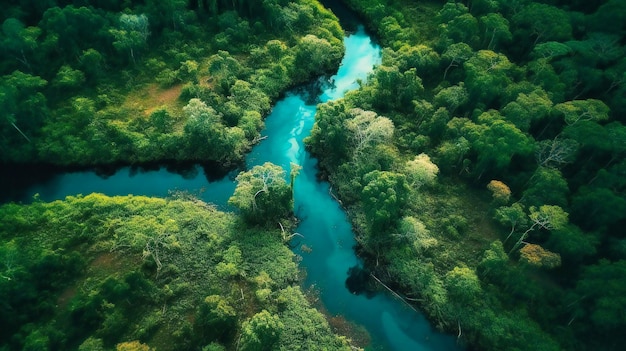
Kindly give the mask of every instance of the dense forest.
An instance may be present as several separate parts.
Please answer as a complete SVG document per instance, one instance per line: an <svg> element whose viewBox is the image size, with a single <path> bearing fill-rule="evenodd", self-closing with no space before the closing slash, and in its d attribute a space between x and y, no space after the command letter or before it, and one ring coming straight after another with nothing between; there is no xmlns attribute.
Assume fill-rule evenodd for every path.
<svg viewBox="0 0 626 351"><path fill-rule="evenodd" d="M323 315L311 307L302 290L297 286L298 268L293 254L285 244L288 237L279 230L253 228L233 214L220 212L211 206L182 194L169 200L139 196L109 197L97 193L49 203L35 202L29 205L7 204L0 209L1 231L0 259L2 263L0 293L3 298L0 307L0 349L7 350L187 350L219 351L228 349L249 350L282 350L315 349L350 350L347 339L333 335ZM246 191L239 190L240 199Z"/></svg>
<svg viewBox="0 0 626 351"><path fill-rule="evenodd" d="M626 72L626 3L622 1L508 1L486 0L435 2L400 0L345 1L362 16L384 44L383 61L368 82L342 100L321 105L308 146L320 159L321 170L335 186L354 223L363 256L369 257L370 269L405 294L407 301L417 301L435 323L467 340L473 348L488 350L620 350L625 345L619 333L626 325L626 238L622 229L626 224Z"/></svg>
<svg viewBox="0 0 626 351"><path fill-rule="evenodd" d="M0 101L3 116L0 122L0 162L14 164L34 163L67 166L130 164L165 161L210 163L229 167L241 162L244 154L256 140L271 103L286 89L336 67L343 53L343 32L336 18L316 1L189 1L185 0L145 1L76 1L15 2L1 14Z"/></svg>
<svg viewBox="0 0 626 351"><path fill-rule="evenodd" d="M459 341L477 350L622 350L626 315L626 193L626 2L619 0L590 1L538 0L344 0L367 24L383 46L383 62L365 83L342 99L320 105L307 147L319 159L320 175L329 180L350 217L368 270L409 302L420 307L438 327L458 335ZM287 89L337 68L343 52L343 31L336 17L315 0L222 1L218 0L12 1L0 15L0 163L4 168L45 164L65 167L190 162L218 164L225 169L238 165L255 142L272 103ZM0 207L0 350L175 350L350 349L350 340L335 335L323 315L313 309L298 284L297 259L287 246L294 224L292 206L294 170L289 178L281 168L267 163L240 174L231 202L240 212L224 213L183 193L167 199L86 195L50 203L6 204Z"/></svg>
<svg viewBox="0 0 626 351"><path fill-rule="evenodd" d="M240 164L246 151L256 142L271 104L288 88L335 69L343 54L343 31L334 15L315 1L180 1L12 1L0 14L0 76L0 161L3 171L26 165L50 165L69 168L136 164L196 162L229 169ZM309 305L316 297L306 295L299 287L298 259L287 246L294 225L292 191L295 168L290 183L283 169L267 163L240 174L231 202L239 214L221 212L183 192L164 200L139 196L113 197L94 194L48 203L36 199L31 205L7 204L0 207L0 350L244 350L351 349L348 339L333 334L325 316Z"/></svg>

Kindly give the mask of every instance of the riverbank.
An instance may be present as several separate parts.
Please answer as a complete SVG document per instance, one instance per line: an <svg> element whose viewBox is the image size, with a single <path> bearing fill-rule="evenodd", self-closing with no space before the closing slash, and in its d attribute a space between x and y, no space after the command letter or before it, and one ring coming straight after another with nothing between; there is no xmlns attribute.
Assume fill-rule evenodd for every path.
<svg viewBox="0 0 626 351"><path fill-rule="evenodd" d="M371 333L372 346L393 350L415 349L456 350L453 339L435 332L424 318L413 310L405 308L391 296L380 294L371 300L363 294L356 295L345 287L349 269L361 264L353 252L354 235L344 213L328 192L328 183L318 183L316 161L306 153L301 140L308 134L313 123L317 102L339 99L346 91L359 87L358 81L366 79L369 72L380 60L380 50L361 29L346 38L346 46L350 48L338 73L333 79L334 85L326 87L319 96L312 97L310 93L298 90L277 103L266 120L265 139L257 145L247 157L247 168L252 168L270 161L287 169L291 163L301 165L302 169L295 181L295 213L301 220L296 230L302 240L298 253L307 272L305 285L320 291L320 300L331 315L342 315L347 321L361 325ZM69 193L103 191L101 187L115 191L151 194L155 191L168 191L176 187L189 191L199 186L203 189L200 197L223 208L234 189L234 183L231 177L209 183L196 181L196 177L185 180L180 183L165 171L139 174L116 174L105 180L91 174L68 174L55 180L50 187L43 186L40 197L64 198Z"/></svg>
<svg viewBox="0 0 626 351"><path fill-rule="evenodd" d="M88 19L101 21L105 32L117 33L117 27L131 25L124 21L136 18L146 25L141 48L131 46L132 60L109 56L111 44L105 34L90 42L82 42L80 37L58 36L79 48L85 48L85 56L68 57L62 66L56 62L32 62L26 67L6 58L3 65L4 84L0 88L8 93L10 123L0 125L0 163L8 166L46 164L72 169L89 167L112 168L122 165L148 165L170 161L174 163L215 163L225 170L241 165L245 155L256 142L271 104L287 90L322 74L336 71L343 54L342 30L336 18L315 1L300 0L287 7L274 7L272 2L257 6L256 12L249 13L250 8L237 12L222 4L217 14L201 7L196 9L171 9L185 25L160 21L150 6L134 5L127 11L144 12L149 14L119 15L112 9L103 9L91 6L44 9L71 18L78 27ZM54 33L46 21L38 22L43 13L32 13L28 24L50 36ZM279 23L264 17L268 11L286 20ZM192 98L201 99L206 106L188 106ZM298 18L286 17L290 10L304 14ZM18 26L22 24L19 18L10 18ZM33 9L21 9L24 14L37 11ZM98 60L87 66L88 60Z"/></svg>
<svg viewBox="0 0 626 351"><path fill-rule="evenodd" d="M70 196L64 200L47 203L37 201L29 205L7 204L0 206L0 256L5 263L0 270L0 283L4 304L0 306L1 344L9 350L29 349L106 350L133 345L137 348L164 350L197 349L221 350L232 349L252 350L255 344L289 350L302 347L350 350L348 340L332 333L327 322L319 312L311 308L300 288L296 285L298 273L293 253L285 246L279 229L267 230L247 228L234 214L218 211L211 205L195 199L175 198L163 199L140 196L108 197L100 193L86 196Z"/></svg>
<svg viewBox="0 0 626 351"><path fill-rule="evenodd" d="M603 89L599 81L609 84L610 78L592 82L587 72L604 70L583 50L596 44L594 31L616 38L624 38L622 29L603 27L603 18L613 18L618 2L563 7L530 1L522 7L496 2L448 3L400 1L347 1L380 37L384 46L382 63L366 83L342 100L321 105L307 146L320 161L321 174L331 182L339 200L347 210L368 269L405 300L419 305L436 325L456 334L473 348L491 350L510 349L619 349L620 341L606 332L624 324L619 318L597 319L623 307L618 294L590 287L601 271L621 291L625 291L622 274L626 256L617 246L622 240L623 211L609 211L615 207L626 208L622 179L623 159L624 113L615 91ZM547 13L560 24L557 32L531 32L545 24ZM619 71L620 59L607 57L605 63ZM612 213L598 219L599 208ZM593 132L607 142L600 146ZM589 25L587 32L577 25L584 22ZM590 116L583 124L579 118L583 115ZM368 277L367 270L355 276Z"/></svg>

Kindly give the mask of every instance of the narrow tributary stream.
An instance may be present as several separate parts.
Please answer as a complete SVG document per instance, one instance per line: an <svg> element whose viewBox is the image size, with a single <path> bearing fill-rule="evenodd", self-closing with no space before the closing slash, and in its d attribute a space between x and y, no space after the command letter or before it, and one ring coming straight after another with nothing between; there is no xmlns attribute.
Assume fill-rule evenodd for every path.
<svg viewBox="0 0 626 351"><path fill-rule="evenodd" d="M436 332L423 315L409 308L399 300L385 292L371 296L350 293L345 284L349 268L362 265L354 250L354 235L345 213L329 193L329 184L316 179L316 161L304 150L303 139L309 134L313 124L316 106L302 89L296 89L277 102L272 112L265 121L266 128L262 134L268 138L257 145L247 157L246 164L248 168L268 161L280 165L288 171L290 162L301 165L302 169L295 183L295 211L301 221L297 229L305 238L299 238L297 253L302 256L301 266L306 272L305 289L314 288L318 293L326 311L333 316L341 316L347 320L363 326L371 335L371 348L378 350L458 350L454 337ZM232 175L208 183L199 166L185 177L162 169L157 171L139 172L126 168L104 179L92 172L69 173L58 175L25 190L18 199L27 202L36 192L44 202L61 199L68 195L85 194L99 192L109 195L128 195L167 196L171 190L183 190L198 194L204 201L214 203L223 209L228 210L226 203L234 191L235 185ZM358 88L357 80L364 80L381 58L381 50L360 26L357 31L345 37L346 54L337 74L331 78L333 85L321 91L316 103L341 98L347 91ZM302 244L307 248L303 253Z"/></svg>

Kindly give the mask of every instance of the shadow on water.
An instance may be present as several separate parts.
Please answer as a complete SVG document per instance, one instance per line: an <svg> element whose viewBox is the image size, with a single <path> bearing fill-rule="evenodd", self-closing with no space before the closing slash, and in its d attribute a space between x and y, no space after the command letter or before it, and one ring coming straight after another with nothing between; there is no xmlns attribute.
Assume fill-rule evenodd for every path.
<svg viewBox="0 0 626 351"><path fill-rule="evenodd" d="M330 89L334 88L334 82L332 79L331 75L325 75L309 83L300 85L290 90L291 94L299 97L304 101L306 105L315 105L322 102L320 95L320 92Z"/></svg>
<svg viewBox="0 0 626 351"><path fill-rule="evenodd" d="M345 31L349 33L353 33L357 31L358 27L364 22L360 20L357 15L342 2L337 0L320 0L320 2L324 7L329 9L337 16L340 21L342 27Z"/></svg>
<svg viewBox="0 0 626 351"><path fill-rule="evenodd" d="M356 295L363 295L368 298L372 298L377 294L376 288L373 284L373 280L371 278L369 270L359 265L354 266L349 268L348 273L347 271L348 276L345 281L345 285L349 292Z"/></svg>
<svg viewBox="0 0 626 351"><path fill-rule="evenodd" d="M201 164L186 162L169 162L167 163L151 163L129 166L111 165L88 168L64 168L46 165L3 165L3 169L8 171L0 173L0 183L2 187L0 194L0 203L11 202L29 203L33 201L33 197L36 193L42 201L52 201L64 198L69 195L86 194L94 192L101 192L111 196L133 194L151 196L168 196L173 192L182 191L197 195L206 201L211 202L213 195L203 195L206 184L220 182L224 189L218 197L219 205L225 205L228 197L226 193L234 189L234 178L244 166L240 165L226 169L217 163L208 162Z"/></svg>

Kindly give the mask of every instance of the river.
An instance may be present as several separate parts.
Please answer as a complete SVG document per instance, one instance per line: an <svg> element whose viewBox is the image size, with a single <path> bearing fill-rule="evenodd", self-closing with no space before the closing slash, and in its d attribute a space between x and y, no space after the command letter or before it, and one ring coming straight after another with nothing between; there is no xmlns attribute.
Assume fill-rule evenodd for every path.
<svg viewBox="0 0 626 351"><path fill-rule="evenodd" d="M300 220L297 231L305 237L299 240L295 252L302 256L301 266L306 272L305 289L312 288L317 291L326 311L333 316L340 316L365 328L371 336L371 350L403 350L412 351L459 350L454 337L435 331L422 314L414 311L386 292L382 292L372 295L351 293L346 287L349 268L363 264L353 250L355 242L351 226L345 213L339 205L329 194L329 184L316 179L316 160L304 150L303 139L310 134L316 110L316 103L341 98L345 92L358 87L357 79L364 80L381 58L381 50L360 25L356 31L344 38L346 54L336 75L331 78L333 84L323 88L315 102L301 89L295 89L275 104L271 113L265 120L266 127L262 134L268 137L252 149L246 160L248 168L268 161L280 165L288 171L290 162L301 165L302 169L295 183L295 211ZM166 197L172 190L182 190L197 194L205 201L215 203L220 209L229 210L227 203L235 188L234 174L209 182L199 166L195 166L183 175L162 169L153 171L139 171L125 167L109 177L102 177L93 172L68 173L55 175L14 195L13 199L28 202L36 192L42 201L52 201L70 195L100 192L109 195L124 195L131 194Z"/></svg>

